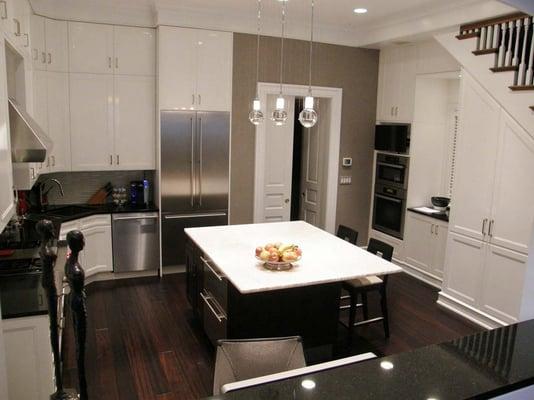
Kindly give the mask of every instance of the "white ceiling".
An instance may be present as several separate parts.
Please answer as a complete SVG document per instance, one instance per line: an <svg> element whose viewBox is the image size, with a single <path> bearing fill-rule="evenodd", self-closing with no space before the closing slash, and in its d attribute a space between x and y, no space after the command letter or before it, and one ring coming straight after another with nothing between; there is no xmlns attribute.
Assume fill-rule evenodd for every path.
<svg viewBox="0 0 534 400"><path fill-rule="evenodd" d="M479 19L509 11L507 7L494 0L315 0L317 32L317 41L353 45L380 43L384 37L378 31L389 32L390 40L396 36L408 36L416 34L422 30L430 31L469 21L469 18ZM208 28L250 33L255 31L257 0L29 0L37 13L58 18L125 24L152 26L162 24ZM309 36L310 0L287 0L287 32L289 37L305 39ZM279 35L281 2L277 0L262 0L263 8L263 33L273 35ZM368 14L356 15L352 10L357 7L363 7L369 10ZM417 29L410 31L410 25ZM474 18L473 13L481 16Z"/></svg>

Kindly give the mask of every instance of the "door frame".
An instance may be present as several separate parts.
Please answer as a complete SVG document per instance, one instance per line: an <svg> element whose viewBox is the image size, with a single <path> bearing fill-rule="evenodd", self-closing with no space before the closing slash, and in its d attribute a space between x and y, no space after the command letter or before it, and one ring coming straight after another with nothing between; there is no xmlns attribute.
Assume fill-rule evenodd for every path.
<svg viewBox="0 0 534 400"><path fill-rule="evenodd" d="M328 140L328 148L326 164L327 168L326 181L324 186L326 190L325 215L325 230L331 233L335 232L337 204L340 150L341 128L342 98L342 88L337 88L312 86L313 96L319 98L326 98L331 100L330 130ZM270 123L266 114L264 122L256 127L255 153L254 209L254 223L263 222L261 217L263 208L264 192L265 164L260 160L264 160L266 135L266 124ZM258 95L262 104L266 104L268 95L277 95L280 91L280 83L258 82ZM308 86L284 84L284 96L304 97L308 95Z"/></svg>

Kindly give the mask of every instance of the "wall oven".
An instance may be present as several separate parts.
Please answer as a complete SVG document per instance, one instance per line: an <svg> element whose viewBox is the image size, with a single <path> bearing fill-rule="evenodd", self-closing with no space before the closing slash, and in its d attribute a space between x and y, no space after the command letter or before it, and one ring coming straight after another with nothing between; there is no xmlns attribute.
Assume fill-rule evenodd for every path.
<svg viewBox="0 0 534 400"><path fill-rule="evenodd" d="M374 230L382 232L403 240L405 214L406 208L406 190L395 186L388 185L376 184L375 186L373 216L373 223L372 225Z"/></svg>
<svg viewBox="0 0 534 400"><path fill-rule="evenodd" d="M408 180L409 158L407 157L377 153L376 170L376 176L375 180L377 185L384 185L406 190L408 186Z"/></svg>

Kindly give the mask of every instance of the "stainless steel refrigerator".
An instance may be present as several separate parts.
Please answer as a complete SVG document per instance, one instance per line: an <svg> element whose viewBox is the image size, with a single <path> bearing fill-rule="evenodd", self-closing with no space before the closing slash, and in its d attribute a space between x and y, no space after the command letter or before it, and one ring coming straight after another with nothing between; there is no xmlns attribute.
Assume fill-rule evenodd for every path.
<svg viewBox="0 0 534 400"><path fill-rule="evenodd" d="M164 267L185 264L185 228L221 225L228 225L229 158L229 142L230 114L225 112L168 111L161 111L161 190L162 230L162 263Z"/></svg>

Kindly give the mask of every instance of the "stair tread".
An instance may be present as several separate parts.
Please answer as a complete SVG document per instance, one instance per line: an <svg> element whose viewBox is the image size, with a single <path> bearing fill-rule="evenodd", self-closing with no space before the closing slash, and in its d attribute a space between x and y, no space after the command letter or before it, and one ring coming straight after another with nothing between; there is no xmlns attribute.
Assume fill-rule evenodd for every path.
<svg viewBox="0 0 534 400"><path fill-rule="evenodd" d="M479 55L494 54L498 52L500 50L497 48L492 48L488 49L476 50L472 52L475 55Z"/></svg>
<svg viewBox="0 0 534 400"><path fill-rule="evenodd" d="M508 66L504 67L493 67L489 69L493 72L500 72L513 71L517 71L518 69L518 67L516 66Z"/></svg>
<svg viewBox="0 0 534 400"><path fill-rule="evenodd" d="M459 40L461 40L478 37L480 36L480 32L470 32L472 33L460 34L455 37Z"/></svg>
<svg viewBox="0 0 534 400"><path fill-rule="evenodd" d="M534 85L515 85L513 86L509 86L510 89L514 91L523 91L534 90Z"/></svg>

